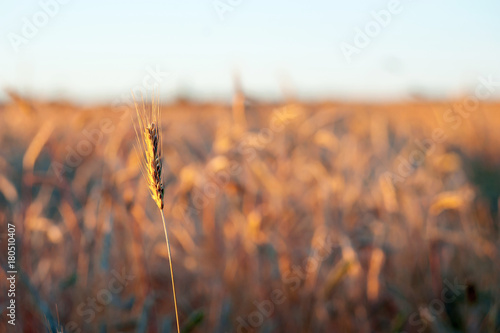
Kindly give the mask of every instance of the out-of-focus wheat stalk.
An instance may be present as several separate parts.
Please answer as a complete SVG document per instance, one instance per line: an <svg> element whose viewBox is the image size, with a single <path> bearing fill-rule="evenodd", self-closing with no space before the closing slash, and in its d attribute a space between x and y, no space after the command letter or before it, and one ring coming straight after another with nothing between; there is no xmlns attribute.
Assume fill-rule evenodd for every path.
<svg viewBox="0 0 500 333"><path fill-rule="evenodd" d="M137 140L141 164L141 170L147 182L152 197L160 210L167 246L173 293L176 320L178 333L180 333L175 286L169 240L163 211L164 203L163 199L164 192L162 176L162 151L161 128L160 109L158 97L155 102L153 95L151 109L146 109L142 98L142 109L139 108L134 96L134 102L137 115L137 127L134 122Z"/></svg>

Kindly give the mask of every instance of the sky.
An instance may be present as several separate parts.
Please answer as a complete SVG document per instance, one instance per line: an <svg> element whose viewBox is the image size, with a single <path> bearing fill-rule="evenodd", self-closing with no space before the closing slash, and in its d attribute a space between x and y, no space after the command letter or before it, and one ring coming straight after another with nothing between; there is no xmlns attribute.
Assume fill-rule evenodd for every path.
<svg viewBox="0 0 500 333"><path fill-rule="evenodd" d="M174 0L152 1L41 0L37 1L1 1L0 26L0 99L6 99L5 88L30 96L51 99L67 99L87 103L111 101L125 94L158 84L162 96L183 96L206 100L229 100L234 90L234 74L238 72L244 92L257 98L280 99L289 94L304 99L398 100L424 96L430 98L452 98L473 90L480 77L491 77L500 83L500 1L496 0L371 0L293 0ZM492 97L500 97L500 85Z"/></svg>

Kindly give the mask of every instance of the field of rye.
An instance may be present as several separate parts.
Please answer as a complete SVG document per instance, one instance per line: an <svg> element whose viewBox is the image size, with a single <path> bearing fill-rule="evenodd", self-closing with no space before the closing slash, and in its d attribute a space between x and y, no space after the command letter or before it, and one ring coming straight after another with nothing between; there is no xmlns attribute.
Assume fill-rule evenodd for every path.
<svg viewBox="0 0 500 333"><path fill-rule="evenodd" d="M284 102L278 105L245 100L237 95L232 105L182 102L161 105L164 180L164 211L170 239L181 332L500 332L499 202L500 184L500 104L482 103L473 106L462 101L380 104ZM133 105L80 107L69 103L28 100L11 93L9 101L0 106L0 282L0 332L7 332L7 223L16 225L17 294L16 331L25 332L176 332L167 250L160 214L148 191L134 146Z"/></svg>

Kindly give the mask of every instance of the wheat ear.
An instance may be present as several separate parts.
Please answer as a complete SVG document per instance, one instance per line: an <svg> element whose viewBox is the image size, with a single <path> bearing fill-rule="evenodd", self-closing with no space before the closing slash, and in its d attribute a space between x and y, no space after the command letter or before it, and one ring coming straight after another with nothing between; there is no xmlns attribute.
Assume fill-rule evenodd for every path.
<svg viewBox="0 0 500 333"><path fill-rule="evenodd" d="M167 246L173 293L175 312L178 333L180 333L180 329L178 315L176 294L173 271L171 253L167 229L163 211L164 203L164 190L162 176L163 167L162 162L161 118L160 120L159 101L153 98L151 108L149 111L145 108L143 98L142 101L142 109L139 108L134 98L134 102L137 114L137 126L134 125L139 148L143 152L141 155L141 170L147 182L150 194L160 210Z"/></svg>

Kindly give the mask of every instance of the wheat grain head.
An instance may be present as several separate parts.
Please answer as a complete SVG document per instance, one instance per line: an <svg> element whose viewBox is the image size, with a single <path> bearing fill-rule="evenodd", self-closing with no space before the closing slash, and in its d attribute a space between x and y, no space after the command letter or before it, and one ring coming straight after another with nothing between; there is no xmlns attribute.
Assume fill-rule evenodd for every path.
<svg viewBox="0 0 500 333"><path fill-rule="evenodd" d="M159 99L154 100L154 94L150 108L146 106L142 97L142 107L139 107L134 96L134 102L137 115L137 125L134 121L134 128L136 132L138 148L138 152L141 163L141 170L146 180L151 196L161 211L164 205L164 191L162 173L163 172L162 157L161 123L160 114Z"/></svg>
<svg viewBox="0 0 500 333"><path fill-rule="evenodd" d="M163 212L164 200L163 201L164 190L162 176L163 167L162 164L162 150L161 129L160 108L159 97L155 101L153 93L152 103L150 108L146 108L142 97L142 108L139 108L134 96L134 102L137 115L137 124L134 122L138 147L137 148L141 163L141 170L147 182L152 197L160 210L164 229L170 268L175 312L177 327L177 332L180 333L180 328L178 314L177 303L171 253L167 229Z"/></svg>

